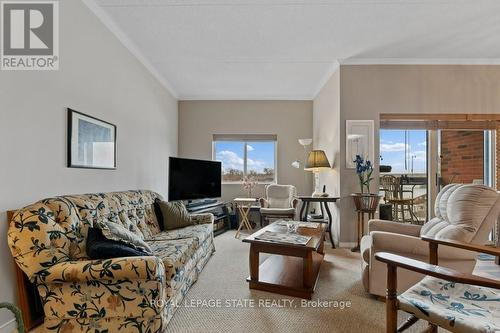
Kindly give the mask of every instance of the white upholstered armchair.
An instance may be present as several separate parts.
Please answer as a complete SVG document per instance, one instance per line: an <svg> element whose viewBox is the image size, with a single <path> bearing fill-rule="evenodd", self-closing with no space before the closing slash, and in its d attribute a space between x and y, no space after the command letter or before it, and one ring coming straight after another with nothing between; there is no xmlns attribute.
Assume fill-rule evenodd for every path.
<svg viewBox="0 0 500 333"><path fill-rule="evenodd" d="M270 218L285 218L294 219L296 212L296 207L298 203L296 186L290 185L285 185L271 184L266 187L266 198L259 199L261 207L260 210L262 220L268 224Z"/></svg>
<svg viewBox="0 0 500 333"><path fill-rule="evenodd" d="M387 252L426 262L429 256L429 245L421 237L429 237L452 240L473 244L483 244L487 242L489 233L493 228L500 213L500 196L494 189L481 185L450 184L444 187L436 198L435 209L435 217L422 226L379 220L369 220L368 230L369 234L363 237L361 243L362 265L362 278L365 290L374 295L385 296L386 290L386 268L384 263L375 260L374 256L376 252ZM471 273L474 269L476 255L472 252L443 246L439 252L439 261L440 265L466 273ZM398 272L398 291L402 292L422 279L423 275L401 268Z"/></svg>

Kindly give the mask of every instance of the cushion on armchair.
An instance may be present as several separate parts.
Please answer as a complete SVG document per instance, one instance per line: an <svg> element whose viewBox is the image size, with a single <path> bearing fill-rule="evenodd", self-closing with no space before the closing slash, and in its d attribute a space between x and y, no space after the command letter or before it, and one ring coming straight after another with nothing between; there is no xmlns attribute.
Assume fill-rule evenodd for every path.
<svg viewBox="0 0 500 333"><path fill-rule="evenodd" d="M411 287L405 292L398 297L399 305L400 309L412 314L421 319L435 323L444 328L451 331L467 333L472 332L500 332L500 290L464 284L450 282L432 277L425 277L422 281Z"/></svg>
<svg viewBox="0 0 500 333"><path fill-rule="evenodd" d="M263 214L294 214L295 212L295 208L260 208L260 212Z"/></svg>

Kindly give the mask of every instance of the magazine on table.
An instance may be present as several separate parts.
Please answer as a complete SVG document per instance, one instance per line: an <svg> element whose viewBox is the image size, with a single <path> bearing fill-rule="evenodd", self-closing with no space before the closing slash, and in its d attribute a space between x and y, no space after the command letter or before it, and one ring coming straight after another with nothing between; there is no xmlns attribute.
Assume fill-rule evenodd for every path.
<svg viewBox="0 0 500 333"><path fill-rule="evenodd" d="M306 245L312 237L311 236L307 236L289 233L282 233L267 231L255 237L255 239L259 240L263 240L272 242L281 243L300 245Z"/></svg>
<svg viewBox="0 0 500 333"><path fill-rule="evenodd" d="M302 228L306 228L317 229L320 225L320 223L312 222L294 221L279 220L274 223L281 226L286 226L290 223L298 224L298 227Z"/></svg>

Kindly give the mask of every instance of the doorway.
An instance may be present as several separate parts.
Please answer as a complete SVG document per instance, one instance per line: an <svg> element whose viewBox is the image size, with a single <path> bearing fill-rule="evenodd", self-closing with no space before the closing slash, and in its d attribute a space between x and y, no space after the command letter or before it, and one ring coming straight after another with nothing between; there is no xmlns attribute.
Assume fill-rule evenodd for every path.
<svg viewBox="0 0 500 333"><path fill-rule="evenodd" d="M425 129L380 129L380 173L381 193L384 197L384 201L393 206L393 219L403 222L410 222L416 224L421 224L427 221L428 215L428 176L429 172L428 163L428 131Z"/></svg>

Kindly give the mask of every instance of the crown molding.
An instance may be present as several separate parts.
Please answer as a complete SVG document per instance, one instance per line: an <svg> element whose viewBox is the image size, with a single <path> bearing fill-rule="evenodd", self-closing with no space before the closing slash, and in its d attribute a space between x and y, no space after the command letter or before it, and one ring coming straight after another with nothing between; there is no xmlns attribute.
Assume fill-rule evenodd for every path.
<svg viewBox="0 0 500 333"><path fill-rule="evenodd" d="M500 65L500 58L448 58L450 59L442 58L348 58L346 59L339 60L340 65Z"/></svg>
<svg viewBox="0 0 500 333"><path fill-rule="evenodd" d="M99 19L117 38L137 59L158 81L175 99L179 99L179 96L173 87L158 71L142 53L139 49L118 26L110 16L93 0L82 0L83 2Z"/></svg>
<svg viewBox="0 0 500 333"><path fill-rule="evenodd" d="M321 90L331 77L340 67L340 62L336 59L329 67L318 84L311 98L312 99L316 98L316 97L320 92Z"/></svg>
<svg viewBox="0 0 500 333"><path fill-rule="evenodd" d="M178 99L181 101L312 101L311 95L302 95L298 94L288 95L262 95L258 94L254 95L237 94L233 95L219 94L211 94L207 95L199 94L193 95L187 94L185 95L180 95Z"/></svg>

